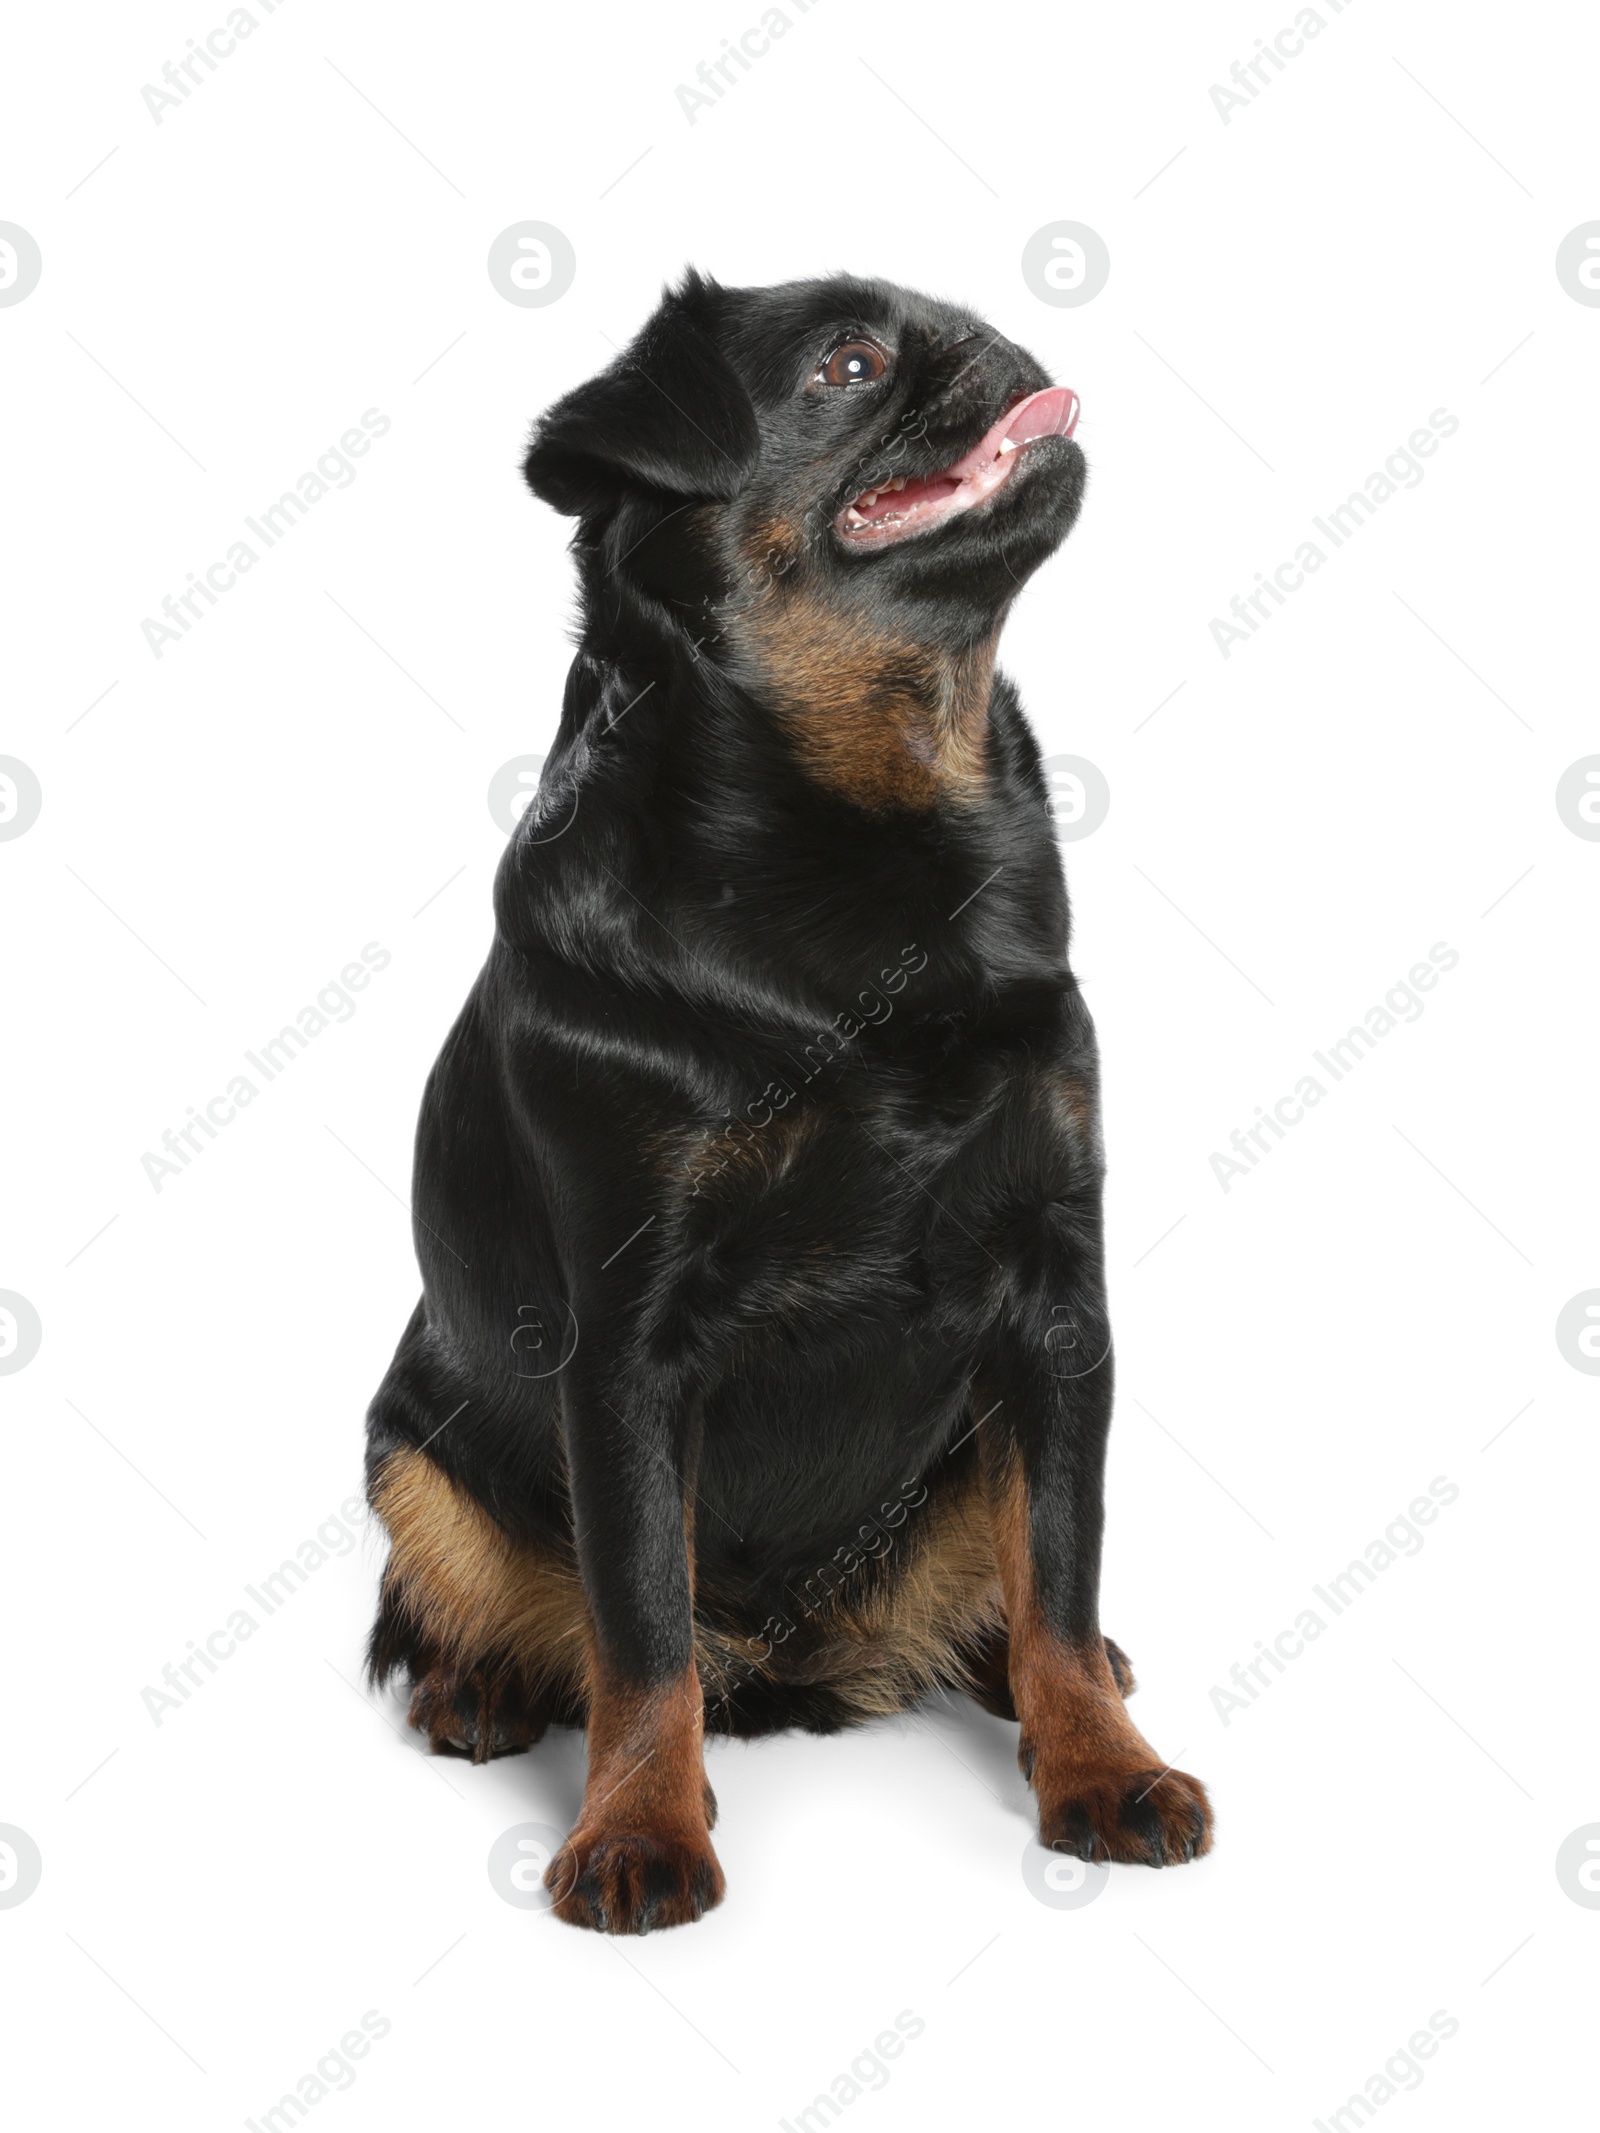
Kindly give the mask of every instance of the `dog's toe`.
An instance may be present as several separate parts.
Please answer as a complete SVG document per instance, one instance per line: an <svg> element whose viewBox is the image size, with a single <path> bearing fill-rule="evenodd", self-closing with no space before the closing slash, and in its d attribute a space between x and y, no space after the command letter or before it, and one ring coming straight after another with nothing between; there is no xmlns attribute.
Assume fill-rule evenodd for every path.
<svg viewBox="0 0 1600 2133"><path fill-rule="evenodd" d="M708 1840L702 1836L648 1831L586 1833L576 1830L552 1861L544 1879L553 1894L553 1912L566 1923L613 1934L636 1934L695 1921L721 1901L726 1887L722 1871Z"/></svg>
<svg viewBox="0 0 1600 2133"><path fill-rule="evenodd" d="M1199 1781L1180 1770L1155 1770L1136 1772L1087 1773L1070 1783L1054 1798L1040 1800L1040 1842L1087 1861L1163 1866L1184 1863L1210 1851L1213 1819L1205 1790Z"/></svg>
<svg viewBox="0 0 1600 2133"><path fill-rule="evenodd" d="M1103 1638L1104 1646L1118 1692L1125 1699L1134 1693L1137 1685L1131 1663L1119 1645L1109 1638Z"/></svg>
<svg viewBox="0 0 1600 2133"><path fill-rule="evenodd" d="M477 1762L525 1751L543 1735L547 1719L513 1684L490 1678L477 1668L457 1669L439 1666L424 1674L414 1685L408 1717L411 1727L426 1734L433 1753L463 1756Z"/></svg>

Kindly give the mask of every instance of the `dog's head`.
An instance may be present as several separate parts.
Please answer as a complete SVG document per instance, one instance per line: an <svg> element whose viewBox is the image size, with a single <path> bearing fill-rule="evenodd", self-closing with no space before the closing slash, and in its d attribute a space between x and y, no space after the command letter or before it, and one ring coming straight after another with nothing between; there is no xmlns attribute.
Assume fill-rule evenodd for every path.
<svg viewBox="0 0 1600 2133"><path fill-rule="evenodd" d="M1062 541L1077 515L1087 475L1082 450L1073 440L1077 395L1052 383L1035 359L967 310L880 282L841 277L761 289L723 288L691 271L616 362L555 405L538 425L524 468L535 494L581 522L583 543L628 563L642 585L679 607L712 612L720 626L782 578L839 608L897 609L937 636L971 640L988 632L1023 581Z"/></svg>

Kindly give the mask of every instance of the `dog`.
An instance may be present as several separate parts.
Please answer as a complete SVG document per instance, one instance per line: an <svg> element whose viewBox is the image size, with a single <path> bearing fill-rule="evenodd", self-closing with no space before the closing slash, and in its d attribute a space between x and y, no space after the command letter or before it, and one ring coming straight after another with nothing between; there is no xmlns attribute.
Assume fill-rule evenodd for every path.
<svg viewBox="0 0 1600 2133"><path fill-rule="evenodd" d="M1211 1810L1200 1782L1166 1765L1125 1713L1133 1676L1098 1621L1105 1451L1112 1403L1095 1033L1068 962L1068 906L1038 749L995 650L1010 605L1077 520L1087 477L1074 396L967 308L851 276L736 289L689 270L624 353L537 422L523 470L534 495L572 519L582 621L553 749L496 874L493 948L428 1080L415 1146L414 1227L424 1292L368 1414L368 1498L390 1541L368 1671L410 1683L410 1719L435 1749L483 1759L528 1748L552 1724L587 1727L587 1782L579 1819L545 1875L555 1914L573 1925L630 1934L694 1920L723 1898L702 1736L844 1728L951 1689L1016 1722L1043 1844L1089 1860L1175 1864L1210 1848Z"/></svg>

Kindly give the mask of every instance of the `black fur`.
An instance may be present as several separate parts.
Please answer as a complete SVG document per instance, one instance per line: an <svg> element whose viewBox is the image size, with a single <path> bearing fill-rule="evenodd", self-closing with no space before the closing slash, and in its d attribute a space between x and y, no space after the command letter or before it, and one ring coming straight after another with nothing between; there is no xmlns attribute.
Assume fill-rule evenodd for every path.
<svg viewBox="0 0 1600 2133"><path fill-rule="evenodd" d="M977 1422L1025 1474L1039 1604L1051 1631L1072 1646L1094 1639L1111 1366L1104 1292L1095 1035L1068 963L1068 907L1036 747L1009 680L988 678L983 656L1017 591L1074 524L1086 479L1081 449L1063 436L1034 442L990 501L927 531L869 552L838 531L835 514L876 480L949 466L1046 377L1033 359L962 309L854 278L729 290L690 273L623 356L543 417L525 463L534 493L575 519L582 628L544 781L497 874L494 946L429 1080L415 1148L415 1234L425 1291L369 1414L371 1471L401 1446L420 1447L513 1538L577 1559L600 1650L627 1681L668 1683L692 1663L691 1569L701 1629L736 1651L785 1642L786 1678L739 1677L705 1722L741 1732L850 1718L823 1661L836 1607L804 1597L849 1551L853 1599L901 1577L912 1549L862 1542L900 1504L908 1537L947 1494L977 1486ZM878 711L906 745L854 792L816 767L847 726L864 761ZM864 334L893 357L883 379L840 387L815 381L832 348ZM418 1669L425 1634L387 1601L372 1658ZM992 1624L973 1631L992 1709L1010 1709ZM831 666L814 704L805 677L863 646L859 692ZM785 666L802 622L819 641Z"/></svg>

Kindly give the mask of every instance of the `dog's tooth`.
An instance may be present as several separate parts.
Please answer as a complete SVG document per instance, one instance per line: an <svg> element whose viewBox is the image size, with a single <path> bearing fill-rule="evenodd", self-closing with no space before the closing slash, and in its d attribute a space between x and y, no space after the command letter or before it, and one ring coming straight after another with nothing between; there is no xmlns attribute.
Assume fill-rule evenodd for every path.
<svg viewBox="0 0 1600 2133"><path fill-rule="evenodd" d="M877 501L878 491L874 490L866 493L857 500L857 507L869 507Z"/></svg>

